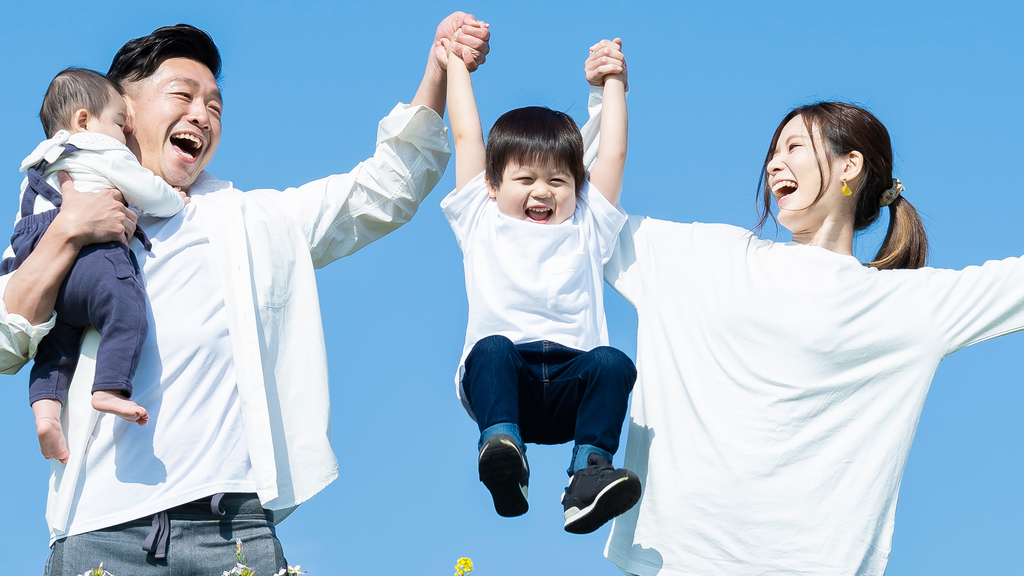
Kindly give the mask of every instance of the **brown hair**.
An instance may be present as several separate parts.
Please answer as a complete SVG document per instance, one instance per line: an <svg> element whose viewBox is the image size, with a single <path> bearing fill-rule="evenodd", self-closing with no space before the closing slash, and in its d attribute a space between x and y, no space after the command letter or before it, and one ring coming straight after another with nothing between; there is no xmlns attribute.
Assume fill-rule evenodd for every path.
<svg viewBox="0 0 1024 576"><path fill-rule="evenodd" d="M73 116L77 110L84 109L94 116L99 116L114 98L120 98L123 94L121 88L95 71L72 67L62 71L52 80L44 96L39 116L47 138L52 138L60 129L71 130L73 121Z"/></svg>
<svg viewBox="0 0 1024 576"><path fill-rule="evenodd" d="M881 122L868 111L855 105L839 102L819 102L795 108L781 121L772 138L761 173L758 209L760 217L756 230L760 230L768 218L777 219L771 208L772 197L768 175L768 165L772 159L783 128L795 117L801 117L809 133L813 134L814 128L818 128L824 147L825 166L830 168L837 157L856 151L861 153L864 159L860 189L857 193L854 229L859 232L874 223L880 215L879 197L892 186L893 153L889 133ZM866 265L879 269L910 269L924 267L927 254L927 238L920 216L910 203L901 194L889 205L890 215L888 231L874 259ZM822 163L818 162L822 184L815 202L824 195L827 178ZM812 149L817 157L818 151L812 137Z"/></svg>
<svg viewBox="0 0 1024 576"><path fill-rule="evenodd" d="M493 125L487 138L485 173L486 180L492 188L498 189L502 182L505 168L509 163L527 166L550 160L570 173L575 181L575 191L578 196L586 178L586 172L583 161L584 149L582 135L574 120L565 113L542 107L533 106L515 109L505 113Z"/></svg>

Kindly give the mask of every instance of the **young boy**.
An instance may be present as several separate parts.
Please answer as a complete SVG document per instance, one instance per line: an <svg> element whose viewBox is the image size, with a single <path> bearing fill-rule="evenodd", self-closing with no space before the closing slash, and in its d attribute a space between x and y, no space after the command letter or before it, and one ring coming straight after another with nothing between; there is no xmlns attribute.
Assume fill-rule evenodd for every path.
<svg viewBox="0 0 1024 576"><path fill-rule="evenodd" d="M602 266L611 256L627 215L617 207L625 161L627 121L620 40L598 45L609 54L604 81L600 148L588 184L583 162L583 142L579 129L567 114L537 107L512 110L499 118L490 131L485 149L469 73L460 58L448 57L448 111L455 145L457 188L440 203L464 253L469 315L466 343L456 379L461 399L481 430L478 465L480 478L492 495L496 512L503 517L526 513L529 472L524 443L555 444L575 440L569 480L563 499L566 532L590 533L637 503L641 484L635 473L611 466L637 371L627 355L609 346L603 307Z"/></svg>
<svg viewBox="0 0 1024 576"><path fill-rule="evenodd" d="M92 407L142 425L149 419L146 410L129 399L141 349L148 331L146 296L135 255L121 242L84 246L61 288L55 307L57 318L52 331L40 342L30 377L30 397L43 456L66 463L68 453L59 417L79 355L79 346L85 328L92 325L101 335L92 394ZM141 165L126 145L127 106L119 88L97 72L70 67L56 76L45 94L40 116L47 138L23 161L21 170L28 173L22 185L21 206L10 248L0 264L0 275L13 271L28 257L56 214L61 203L57 172L68 172L79 191L94 192L110 188L119 189L128 204L150 215L169 218L183 207L186 197ZM144 234L137 230L137 235L149 249Z"/></svg>

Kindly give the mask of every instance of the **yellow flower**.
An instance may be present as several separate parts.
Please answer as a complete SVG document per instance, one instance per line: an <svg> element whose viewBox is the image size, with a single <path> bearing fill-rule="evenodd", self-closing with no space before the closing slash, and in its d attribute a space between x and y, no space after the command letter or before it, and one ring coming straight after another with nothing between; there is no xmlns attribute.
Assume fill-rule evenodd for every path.
<svg viewBox="0 0 1024 576"><path fill-rule="evenodd" d="M472 560L469 558L462 557L464 558L459 558L455 567L456 569L455 576L465 576L473 571L473 567Z"/></svg>

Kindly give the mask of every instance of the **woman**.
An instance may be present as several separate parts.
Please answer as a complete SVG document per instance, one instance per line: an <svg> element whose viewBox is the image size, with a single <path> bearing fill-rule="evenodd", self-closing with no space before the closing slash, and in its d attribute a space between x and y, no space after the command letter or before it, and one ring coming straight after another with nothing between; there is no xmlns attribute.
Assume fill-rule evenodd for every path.
<svg viewBox="0 0 1024 576"><path fill-rule="evenodd" d="M763 224L775 202L779 222L793 233L793 242L781 243L758 239L746 230L727 225L675 223L632 217L621 235L618 252L605 269L605 279L639 311L638 362L639 379L634 389L625 467L637 471L645 485L641 503L615 522L605 555L629 574L883 574L890 549L899 484L929 385L940 360L963 347L1024 328L1024 261L1013 258L959 271L923 268L927 243L921 221L892 176L892 149L887 129L867 111L849 104L825 102L794 109L775 130L763 170ZM853 233L874 223L883 207L890 210L890 229L876 258L865 267L853 257Z"/></svg>

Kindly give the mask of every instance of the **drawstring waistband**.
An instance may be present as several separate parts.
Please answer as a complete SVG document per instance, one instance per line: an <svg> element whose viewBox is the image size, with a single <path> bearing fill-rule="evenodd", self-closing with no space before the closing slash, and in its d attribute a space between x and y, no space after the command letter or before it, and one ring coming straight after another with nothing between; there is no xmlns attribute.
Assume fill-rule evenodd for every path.
<svg viewBox="0 0 1024 576"><path fill-rule="evenodd" d="M151 528L143 543L142 549L148 553L152 554L155 559L160 560L165 559L170 539L170 528L167 510L153 514ZM210 512L215 518L222 518L226 515L221 503L226 493L218 493L211 496L209 500Z"/></svg>

